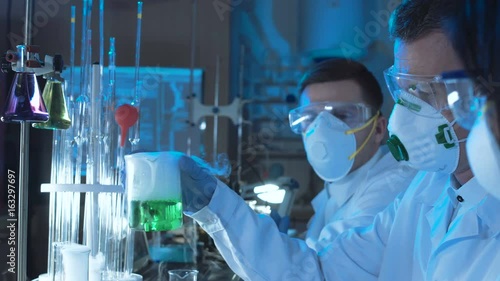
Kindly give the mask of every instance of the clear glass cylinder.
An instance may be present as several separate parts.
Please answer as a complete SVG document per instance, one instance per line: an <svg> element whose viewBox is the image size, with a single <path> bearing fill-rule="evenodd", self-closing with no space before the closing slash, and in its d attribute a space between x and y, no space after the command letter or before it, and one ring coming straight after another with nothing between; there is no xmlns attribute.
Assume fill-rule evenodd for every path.
<svg viewBox="0 0 500 281"><path fill-rule="evenodd" d="M170 270L168 271L169 277L168 281L197 281L198 272L197 270L187 269L177 269L175 270Z"/></svg>
<svg viewBox="0 0 500 281"><path fill-rule="evenodd" d="M90 248L86 246L78 244L69 244L64 246L61 250L62 257L63 275L63 281L88 281L89 277L89 262Z"/></svg>

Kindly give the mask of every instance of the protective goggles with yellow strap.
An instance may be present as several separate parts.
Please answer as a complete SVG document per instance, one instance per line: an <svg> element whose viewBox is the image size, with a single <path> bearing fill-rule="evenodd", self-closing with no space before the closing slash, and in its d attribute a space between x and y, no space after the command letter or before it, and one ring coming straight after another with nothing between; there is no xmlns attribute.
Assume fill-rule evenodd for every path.
<svg viewBox="0 0 500 281"><path fill-rule="evenodd" d="M371 119L377 117L379 112L362 103L327 102L317 102L302 106L294 109L289 112L289 121L292 131L297 134L301 134L306 131L307 127L315 120L319 113L324 112L328 112L345 123L351 128L356 128L361 127L367 123Z"/></svg>

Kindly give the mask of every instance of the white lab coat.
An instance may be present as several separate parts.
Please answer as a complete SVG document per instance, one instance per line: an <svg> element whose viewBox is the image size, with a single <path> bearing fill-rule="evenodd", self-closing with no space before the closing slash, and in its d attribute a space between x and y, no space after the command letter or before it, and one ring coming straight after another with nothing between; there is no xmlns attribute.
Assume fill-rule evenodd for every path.
<svg viewBox="0 0 500 281"><path fill-rule="evenodd" d="M294 280L487 280L498 280L500 273L500 218L500 201L488 196L475 179L470 180L457 191L450 187L449 175L419 172L404 195L397 199L382 212L377 215L372 225L344 232L331 243L324 243L318 252L308 247L303 240L290 238L279 232L273 220L266 216L256 215L237 194L220 182L209 205L192 215L213 238L218 248L232 269L245 280L257 281ZM459 203L455 193L463 197L465 202Z"/></svg>
<svg viewBox="0 0 500 281"><path fill-rule="evenodd" d="M351 228L369 225L373 220L374 216L381 211L395 199L398 194L406 190L417 171L397 162L389 152L387 146L382 146L368 162L339 181L325 183L325 188L311 201L315 214L308 227L306 238L307 245L315 250L318 241L332 241L341 233Z"/></svg>

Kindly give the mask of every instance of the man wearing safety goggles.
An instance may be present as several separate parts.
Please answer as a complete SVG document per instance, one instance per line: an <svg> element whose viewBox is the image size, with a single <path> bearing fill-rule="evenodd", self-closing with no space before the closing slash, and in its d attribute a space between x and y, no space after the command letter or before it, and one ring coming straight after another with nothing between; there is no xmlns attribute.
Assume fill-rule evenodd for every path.
<svg viewBox="0 0 500 281"><path fill-rule="evenodd" d="M440 78L441 73L465 68L463 63L444 31L446 22L461 6L461 2L456 0L406 0L395 10L391 19L391 34L395 38L394 65L385 72L388 87L396 103L389 120L390 144L392 153L400 162L421 170L404 193L385 209L377 215L370 226L346 230L330 243L317 245L315 250L305 246L303 241L287 237L279 233L271 219L259 217L243 206L243 202L212 178L213 196L225 199L224 208L211 203L197 214L193 215L214 239L226 261L234 268L246 268L236 272L246 280L497 280L499 275L498 258L500 225L498 218L499 208L496 200L487 200L487 193L473 176L466 155L465 141L469 132L458 124L447 101L448 93L446 85ZM181 170L192 178L200 187L206 189L208 176L201 177L196 169L191 170L181 165ZM306 134L315 121L306 127ZM240 227L241 220L246 222L244 228ZM186 157L185 162L191 164L190 159Z"/></svg>
<svg viewBox="0 0 500 281"><path fill-rule="evenodd" d="M445 82L448 93L448 102L459 124L466 129L471 130L467 142L467 154L472 171L479 182L488 192L500 200L500 69L500 57L498 53L500 46L499 30L497 23L500 17L500 0L459 0L463 8L452 17L447 25L450 37L461 58L465 63L465 70L442 73L441 79Z"/></svg>
<svg viewBox="0 0 500 281"><path fill-rule="evenodd" d="M480 238L473 236L469 248L474 247L473 255L468 255L468 259L473 261L470 272L481 272L480 276L484 276L481 280L498 280L500 273L500 256L498 252L500 245L500 227L498 226L500 209L500 80L500 57L498 53L500 46L500 30L498 24L500 17L500 0L457 0L460 4L460 9L450 17L447 26L448 33L453 44L465 66L463 70L447 72L443 73L440 78L446 85L448 103L455 117L460 125L470 131L466 145L466 150L471 169L477 181L490 195L483 197L478 205L478 215L481 219L486 218L485 223L481 223L480 227L488 230L479 232ZM477 281L481 278L472 275Z"/></svg>
<svg viewBox="0 0 500 281"><path fill-rule="evenodd" d="M300 100L300 107L290 111L289 120L292 131L302 136L308 160L318 176L325 181L325 187L312 201L315 214L309 225L306 240L309 247L316 249L318 243L323 244L330 242L341 233L351 228L369 225L376 214L384 209L400 193L408 186L416 171L395 161L388 151L386 146L381 147L381 143L386 135L387 119L379 114L383 101L383 95L379 85L374 76L360 63L348 59L334 58L319 63L306 73L299 84Z"/></svg>
<svg viewBox="0 0 500 281"><path fill-rule="evenodd" d="M464 62L445 32L447 21L459 10L467 10L462 1L453 0L411 0L406 2L393 14L391 32L395 39L395 64L384 72L387 85L396 104L389 119L388 129L390 137L388 142L391 152L397 160L422 171L417 176L401 200L394 203L393 209L382 212L372 227L377 229L375 239L370 240L371 235L361 232L360 239L356 238L340 242L347 258L357 264L351 268L359 268L362 257L352 253L350 246L369 241L371 246L365 250L377 250L382 244L386 248L378 257L384 259L378 274L378 279L405 280L490 280L498 278L500 271L495 264L499 262L497 241L500 230L498 219L491 215L499 213L500 206L495 200L491 200L472 172L467 155L466 141L475 118L469 113L482 107L483 98L472 98L477 86L464 80L464 76L455 70L464 68ZM331 263L346 261L342 254L331 252ZM428 13L420 16L418 11L427 6ZM386 263L397 270L384 267ZM389 236L384 238L389 228Z"/></svg>
<svg viewBox="0 0 500 281"><path fill-rule="evenodd" d="M500 134L498 117L498 109L500 105L499 97L491 81L487 81L479 74L473 74L477 72L471 69L467 71L463 70L458 71L446 72L441 75L441 79L446 86L448 93L448 104L452 111L460 126L471 131L466 143L467 149L467 155L472 172L482 186L491 194L500 199L500 146L499 148Z"/></svg>

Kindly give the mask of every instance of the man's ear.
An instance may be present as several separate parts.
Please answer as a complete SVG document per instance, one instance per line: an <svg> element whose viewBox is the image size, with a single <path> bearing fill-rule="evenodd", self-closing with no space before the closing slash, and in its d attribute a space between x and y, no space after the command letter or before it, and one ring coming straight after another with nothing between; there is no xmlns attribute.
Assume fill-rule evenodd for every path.
<svg viewBox="0 0 500 281"><path fill-rule="evenodd" d="M387 118L383 116L379 116L377 119L376 124L376 126L374 134L374 139L377 144L381 144L382 141L386 139L387 131L387 122L388 124Z"/></svg>

